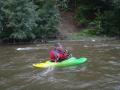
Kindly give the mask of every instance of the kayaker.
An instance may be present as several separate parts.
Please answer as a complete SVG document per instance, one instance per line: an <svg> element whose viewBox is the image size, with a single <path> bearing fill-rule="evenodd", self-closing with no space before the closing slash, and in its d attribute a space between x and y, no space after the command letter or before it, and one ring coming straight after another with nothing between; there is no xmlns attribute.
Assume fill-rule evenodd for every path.
<svg viewBox="0 0 120 90"><path fill-rule="evenodd" d="M64 60L69 58L70 55L67 50L63 48L63 46L59 43L58 43L54 45L54 49L50 51L50 60L53 62L60 62Z"/></svg>

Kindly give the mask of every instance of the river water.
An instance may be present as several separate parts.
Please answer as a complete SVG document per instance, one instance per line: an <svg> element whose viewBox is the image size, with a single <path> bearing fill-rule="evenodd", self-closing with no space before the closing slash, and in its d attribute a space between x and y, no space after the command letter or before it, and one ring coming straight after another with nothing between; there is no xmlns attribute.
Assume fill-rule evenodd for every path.
<svg viewBox="0 0 120 90"><path fill-rule="evenodd" d="M86 57L88 58L88 62L79 66L61 69L52 68L44 69L37 69L31 66L34 63L42 62L49 57L49 53L50 49L52 49L54 41L47 44L42 44L22 45L0 45L0 90L120 90L120 41L118 40L92 40L71 41L61 41L61 42L66 48L70 50L70 51L73 55L74 56L78 58L82 56Z"/></svg>

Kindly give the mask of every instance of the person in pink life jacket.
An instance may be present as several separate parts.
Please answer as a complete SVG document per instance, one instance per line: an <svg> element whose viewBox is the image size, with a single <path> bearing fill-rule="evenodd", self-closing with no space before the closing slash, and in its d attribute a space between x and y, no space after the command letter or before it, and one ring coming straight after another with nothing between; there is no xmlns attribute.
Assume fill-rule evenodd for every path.
<svg viewBox="0 0 120 90"><path fill-rule="evenodd" d="M60 43L56 43L58 44L55 44L54 49L50 51L50 60L53 62L60 62L64 60L69 58L70 55L67 50L66 51Z"/></svg>

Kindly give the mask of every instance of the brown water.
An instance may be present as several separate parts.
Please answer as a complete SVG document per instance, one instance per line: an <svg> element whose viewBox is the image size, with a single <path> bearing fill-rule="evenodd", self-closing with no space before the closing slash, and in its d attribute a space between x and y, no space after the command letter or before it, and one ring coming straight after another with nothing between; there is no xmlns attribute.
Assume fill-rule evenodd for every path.
<svg viewBox="0 0 120 90"><path fill-rule="evenodd" d="M53 45L53 41L49 44L45 44L23 45L1 45L0 48L0 90L120 90L120 41L115 40L102 40L104 41L96 40L86 40L88 41L81 40L83 41L66 41L68 42L63 41L62 43L72 52L74 56L78 57L83 56L88 58L88 62L80 66L62 69L48 68L50 69L36 69L32 67L32 63L37 63L41 61L44 61L44 59L48 58L49 52Z"/></svg>

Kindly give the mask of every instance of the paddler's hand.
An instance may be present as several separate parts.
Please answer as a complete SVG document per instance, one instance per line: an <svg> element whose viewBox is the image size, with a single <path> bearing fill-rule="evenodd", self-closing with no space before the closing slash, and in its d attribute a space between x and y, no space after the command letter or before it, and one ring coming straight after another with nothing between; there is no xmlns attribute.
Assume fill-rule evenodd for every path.
<svg viewBox="0 0 120 90"><path fill-rule="evenodd" d="M72 55L69 51L65 49L65 53L67 53L69 58L73 56Z"/></svg>
<svg viewBox="0 0 120 90"><path fill-rule="evenodd" d="M65 49L64 52L65 53L67 53L68 55L69 51Z"/></svg>

